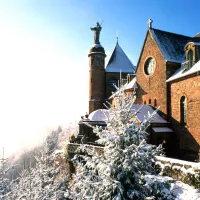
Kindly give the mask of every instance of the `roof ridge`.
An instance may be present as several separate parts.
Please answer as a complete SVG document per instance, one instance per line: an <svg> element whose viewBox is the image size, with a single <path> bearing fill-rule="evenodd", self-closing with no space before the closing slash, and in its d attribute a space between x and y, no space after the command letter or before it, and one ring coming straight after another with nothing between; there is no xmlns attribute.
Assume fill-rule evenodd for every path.
<svg viewBox="0 0 200 200"><path fill-rule="evenodd" d="M193 38L197 38L200 37L200 32L196 33L198 34L195 34Z"/></svg>
<svg viewBox="0 0 200 200"><path fill-rule="evenodd" d="M118 44L119 47L126 57L130 62L134 67L134 65L127 55L121 47L117 41L116 48Z"/></svg>
<svg viewBox="0 0 200 200"><path fill-rule="evenodd" d="M189 38L193 38L194 37L184 35L171 32L158 29L152 28L150 29L154 30L166 33L175 35Z"/></svg>
<svg viewBox="0 0 200 200"><path fill-rule="evenodd" d="M116 44L106 63L105 68L108 73L109 70L109 73L111 69L114 70L116 71L114 72L119 72L120 68L122 68L122 71L125 72L133 72L135 70L135 66L129 58L121 47L117 41Z"/></svg>
<svg viewBox="0 0 200 200"><path fill-rule="evenodd" d="M108 59L108 61L105 66L106 68L108 64L109 65L111 61L111 59L113 55L113 53L114 53L116 48L118 44L118 42L117 42L110 55Z"/></svg>

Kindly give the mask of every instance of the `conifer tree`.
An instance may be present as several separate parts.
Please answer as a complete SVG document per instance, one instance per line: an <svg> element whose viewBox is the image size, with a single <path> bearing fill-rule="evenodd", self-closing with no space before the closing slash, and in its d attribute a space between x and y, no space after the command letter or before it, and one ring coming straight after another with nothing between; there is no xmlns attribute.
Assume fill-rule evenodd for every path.
<svg viewBox="0 0 200 200"><path fill-rule="evenodd" d="M0 169L0 200L11 200L12 198L11 188L11 184L10 180L6 177L7 172L11 169L13 168L13 166L9 167L10 168L5 169L5 165L6 165L8 159L4 157L4 147L3 149L3 154L1 159L0 160L0 166L1 164Z"/></svg>
<svg viewBox="0 0 200 200"><path fill-rule="evenodd" d="M15 181L15 183L12 189L13 193L13 200L16 199L21 200L19 199L34 200L55 200L53 199L60 200L65 200L64 194L66 189L67 185L65 177L61 177L57 178L60 172L60 167L55 168L54 165L54 157L52 153L52 149L47 148L45 147L48 151L44 153L45 152L42 152L41 157L36 157L36 166L33 168L31 168L22 172L20 177L18 181Z"/></svg>
<svg viewBox="0 0 200 200"><path fill-rule="evenodd" d="M146 130L149 125L152 118L156 111L152 115L148 114L143 122L139 124L137 118L137 114L140 110L133 110L132 107L135 97L134 95L127 96L122 89L115 99L115 106L109 109L109 115L106 128L96 127L92 130L101 138L96 142L104 146L104 151L103 155L99 155L96 151L86 147L86 145L81 145L79 149L82 154L78 154L74 157L74 161L76 164L76 173L73 178L72 184L66 194L66 196L72 199L83 200L123 200L136 199L140 200L145 199L167 199L166 195L162 193L164 188L169 189L169 183L153 182L146 182L145 175L153 175L157 173L154 167L155 161L155 155L162 155L162 146L157 147L153 145L147 144L146 140L148 135Z"/></svg>

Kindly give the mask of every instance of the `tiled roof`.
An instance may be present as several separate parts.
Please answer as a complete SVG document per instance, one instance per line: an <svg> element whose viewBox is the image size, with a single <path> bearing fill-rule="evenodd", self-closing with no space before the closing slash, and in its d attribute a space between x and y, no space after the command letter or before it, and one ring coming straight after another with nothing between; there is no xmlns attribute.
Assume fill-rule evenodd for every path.
<svg viewBox="0 0 200 200"><path fill-rule="evenodd" d="M107 62L105 71L108 72L119 72L121 71L123 73L133 73L133 72L135 69L135 67L124 52L117 42L117 43L112 53L108 59L108 62Z"/></svg>
<svg viewBox="0 0 200 200"><path fill-rule="evenodd" d="M184 48L187 43L195 40L194 38L186 36L173 33L160 30L151 28L153 29L149 29L152 35L160 49L166 61L174 62L178 63L182 63L184 61L185 57L185 53Z"/></svg>

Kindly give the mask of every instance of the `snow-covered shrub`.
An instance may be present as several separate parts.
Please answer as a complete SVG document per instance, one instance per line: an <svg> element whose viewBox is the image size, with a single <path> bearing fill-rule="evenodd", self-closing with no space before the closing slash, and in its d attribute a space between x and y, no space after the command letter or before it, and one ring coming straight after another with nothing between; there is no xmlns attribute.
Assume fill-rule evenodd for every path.
<svg viewBox="0 0 200 200"><path fill-rule="evenodd" d="M82 155L78 154L74 156L74 161L76 164L76 173L73 178L71 185L65 196L75 199L105 200L107 199L116 200L143 199L149 197L153 198L153 197L162 199L162 192L157 192L167 188L169 191L169 186L168 182L162 182L156 181L152 184L148 184L144 176L157 173L154 167L155 161L155 156L162 154L162 146L157 147L146 143L147 135L146 128L148 127L153 116L149 115L141 124L137 124L137 111L131 110L135 96L127 96L121 91L115 101L115 107L110 108L110 117L108 120L106 129L99 127L95 127L94 131L99 137L98 144L104 145L104 154L100 155L93 149L86 148L85 145L81 145L79 149Z"/></svg>

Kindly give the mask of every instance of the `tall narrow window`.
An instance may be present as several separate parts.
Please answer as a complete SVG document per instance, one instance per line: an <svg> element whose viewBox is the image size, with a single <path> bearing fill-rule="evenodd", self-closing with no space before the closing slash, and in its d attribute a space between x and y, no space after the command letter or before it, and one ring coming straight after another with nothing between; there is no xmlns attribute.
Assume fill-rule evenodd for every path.
<svg viewBox="0 0 200 200"><path fill-rule="evenodd" d="M154 107L157 107L157 99L154 99Z"/></svg>
<svg viewBox="0 0 200 200"><path fill-rule="evenodd" d="M92 57L91 62L91 66L94 66L94 59Z"/></svg>
<svg viewBox="0 0 200 200"><path fill-rule="evenodd" d="M149 105L151 105L151 99L149 99Z"/></svg>
<svg viewBox="0 0 200 200"><path fill-rule="evenodd" d="M182 96L180 100L180 123L183 125L185 125L187 121L186 122L187 118L186 120L186 113L187 115L186 111L187 113L186 108L186 97L184 96Z"/></svg>
<svg viewBox="0 0 200 200"><path fill-rule="evenodd" d="M188 69L190 69L192 67L193 63L193 51L191 50L189 50L188 55Z"/></svg>

